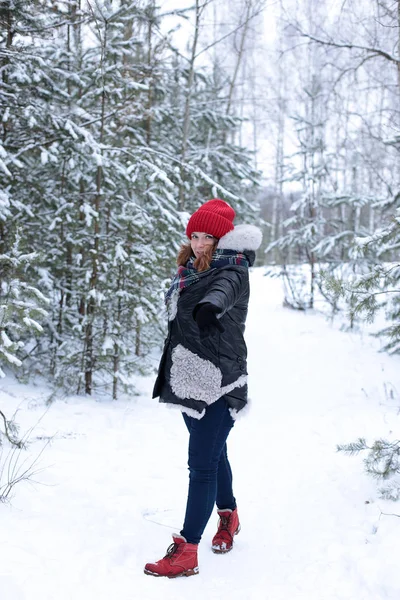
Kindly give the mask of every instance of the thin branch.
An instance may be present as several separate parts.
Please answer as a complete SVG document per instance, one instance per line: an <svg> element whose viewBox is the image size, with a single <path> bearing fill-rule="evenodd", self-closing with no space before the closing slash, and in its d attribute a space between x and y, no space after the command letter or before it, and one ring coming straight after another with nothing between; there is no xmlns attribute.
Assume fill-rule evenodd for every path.
<svg viewBox="0 0 400 600"><path fill-rule="evenodd" d="M380 515L379 520L382 515L387 516L392 516L399 517L400 519L400 515L395 513L385 513L381 511L380 510Z"/></svg>
<svg viewBox="0 0 400 600"><path fill-rule="evenodd" d="M330 46L338 48L356 49L365 51L373 53L376 56L380 56L398 65L400 64L400 60L393 56L387 52L379 48L372 47L349 43L340 43L322 39L316 37L308 33L302 31L300 28L296 27L302 37L305 37L321 45Z"/></svg>
<svg viewBox="0 0 400 600"><path fill-rule="evenodd" d="M6 418L3 412L0 409L0 415L3 419L4 423L4 429L5 435L8 441L13 445L19 448L23 448L23 442L21 441L14 440L10 435L8 427L8 423Z"/></svg>
<svg viewBox="0 0 400 600"><path fill-rule="evenodd" d="M243 22L237 27L209 45L207 46L195 55L195 59L203 53L210 49L224 40L237 32L242 28L248 25L251 20L260 14L264 10L264 6L252 14Z"/></svg>
<svg viewBox="0 0 400 600"><path fill-rule="evenodd" d="M26 35L33 34L44 31L54 29L73 24L80 25L86 23L85 19L80 20L82 21L77 21L73 23L69 20L66 20L46 26L41 26L36 29L25 29L17 27L13 29L14 33L20 35ZM0 19L0 25L2 26L6 25L5 21Z"/></svg>

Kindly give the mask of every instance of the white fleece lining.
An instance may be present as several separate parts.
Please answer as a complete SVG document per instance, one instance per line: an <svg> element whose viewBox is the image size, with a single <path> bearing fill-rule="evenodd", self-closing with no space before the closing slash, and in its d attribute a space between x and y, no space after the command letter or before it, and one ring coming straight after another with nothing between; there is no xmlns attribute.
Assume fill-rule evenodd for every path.
<svg viewBox="0 0 400 600"><path fill-rule="evenodd" d="M180 399L191 399L203 401L210 405L224 395L236 388L244 386L247 382L247 375L242 375L235 381L225 386L222 386L222 371L210 361L202 358L185 348L179 343L172 351L171 355L172 361L170 373L170 383L173 393Z"/></svg>
<svg viewBox="0 0 400 600"><path fill-rule="evenodd" d="M168 320L171 321L174 319L177 313L178 302L179 298L180 291L179 289L175 289L172 293L169 301L167 306L168 316Z"/></svg>
<svg viewBox="0 0 400 600"><path fill-rule="evenodd" d="M230 408L229 411L233 420L236 421L243 418L247 416L251 408L251 401L249 397L246 404L240 411L238 411L234 408Z"/></svg>

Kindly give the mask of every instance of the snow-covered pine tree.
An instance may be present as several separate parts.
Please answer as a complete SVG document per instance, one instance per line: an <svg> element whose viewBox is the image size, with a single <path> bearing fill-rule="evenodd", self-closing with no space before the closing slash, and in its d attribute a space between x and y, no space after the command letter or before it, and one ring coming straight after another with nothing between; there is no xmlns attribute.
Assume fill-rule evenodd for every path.
<svg viewBox="0 0 400 600"><path fill-rule="evenodd" d="M159 311L160 299L160 281L165 280L165 264L171 261L172 251L165 241L176 238L176 230L181 226L170 191L172 185L162 167L170 169L168 159L147 152L146 125L147 96L152 69L147 63L146 40L142 30L147 31L147 13L134 2L100 2L85 14L85 27L78 39L90 39L91 43L73 49L69 46L68 69L76 69L63 88L69 99L68 127L74 132L75 140L63 148L63 158L56 166L58 173L49 179L60 184L51 198L57 201L49 228L53 232L48 241L55 251L47 267L53 278L55 297L53 307L58 307L53 334L52 368L56 379L69 386L78 380L77 391L91 393L94 387L109 389L116 398L119 381L128 382L128 375L143 368L145 355L157 340L151 331ZM65 243L53 243L58 239Z"/></svg>
<svg viewBox="0 0 400 600"><path fill-rule="evenodd" d="M260 175L252 166L253 158L251 152L235 143L235 133L239 130L240 119L226 113L226 79L222 71L216 79L215 70L205 67L194 69L190 110L191 126L189 130L184 163L179 159L184 131L184 115L182 108L185 102L185 91L189 74L184 61L179 55L171 57L171 68L163 74L160 98L153 124L156 140L154 145L161 152L165 152L172 158L175 173L173 180L185 194L180 196L180 207L189 213L196 209L205 199L216 196L232 202L241 220L253 219L257 208L254 201L255 191L259 185Z"/></svg>
<svg viewBox="0 0 400 600"><path fill-rule="evenodd" d="M127 390L131 374L146 368L150 349L161 337L163 292L173 269L173 260L182 239L184 223L177 207L182 171L187 179L188 211L214 194L231 199L248 189L253 177L248 155L236 148L215 152L209 162L203 160L210 147L210 139L225 123L210 119L209 105L204 111L204 97L208 83L195 73L194 81L203 97L197 127L191 129L187 158L183 164L179 157L182 138L183 97L174 95L172 82L179 88L187 75L182 67L177 77L169 42L160 32L157 11L153 1L139 3L128 0L81 3L77 0L34 3L26 8L35 18L35 28L17 28L11 37L13 58L7 68L8 94L15 93L14 108L3 113L3 158L8 207L7 222L3 219L0 231L4 254L10 249L9 225L18 220L26 247L40 251L40 263L31 269L30 277L51 299L47 324L37 350L29 356L30 364L52 375L55 381L79 392L91 393L95 388L108 390L116 399L121 383ZM25 5L21 3L11 22L23 23ZM242 207L241 219L249 209L248 203L239 199L234 203ZM233 127L233 119L226 119L226 126Z"/></svg>
<svg viewBox="0 0 400 600"><path fill-rule="evenodd" d="M377 312L383 310L389 324L380 330L376 335L385 339L383 349L391 353L400 353L400 263L398 259L398 250L400 246L400 208L398 207L388 225L377 230L371 235L354 239L354 254L358 260L364 261L368 258L368 269L363 273L341 282L336 288L346 299L352 318L359 315L369 321L373 320ZM397 195L393 202L397 205L399 200Z"/></svg>
<svg viewBox="0 0 400 600"><path fill-rule="evenodd" d="M54 15L44 13L43 6L33 0L28 2L1 0L0 13L4 26L0 33L0 52L2 56L2 65L0 91L0 119L1 125L0 148L0 180L1 184L0 247L4 275L1 283L3 302L3 349L7 346L9 356L14 355L16 365L20 359L15 354L29 336L26 330L40 330L41 326L35 321L35 316L44 317L40 303L45 299L38 290L35 275L35 266L39 261L35 252L37 236L37 214L34 208L35 195L41 196L44 182L37 177L36 165L39 161L46 145L52 144L58 127L48 106L48 102L54 89L51 71L45 63L41 55L42 48L48 43L51 36L51 24L56 22ZM24 249L20 249L19 238Z"/></svg>
<svg viewBox="0 0 400 600"><path fill-rule="evenodd" d="M385 499L396 501L400 500L400 440L393 440L377 439L369 446L364 438L360 438L355 442L336 446L338 451L345 452L351 456L362 452L366 453L363 461L366 473L383 483L379 490L380 496Z"/></svg>
<svg viewBox="0 0 400 600"><path fill-rule="evenodd" d="M20 241L18 233L13 245L9 252L0 254L0 377L4 377L6 366L18 367L22 366L22 360L27 353L31 352L35 344L35 338L44 331L40 322L47 317L47 313L44 307L48 304L48 300L37 288L30 284L30 272L32 264L36 257L35 253L24 253L20 248Z"/></svg>
<svg viewBox="0 0 400 600"><path fill-rule="evenodd" d="M283 222L283 234L267 247L267 253L276 248L280 250L283 264L285 265L284 274L289 280L288 290L292 290L284 300L289 305L299 309L314 308L318 256L315 249L325 235L326 220L323 210L323 195L327 193L327 153L325 141L326 111L326 88L321 75L317 75L316 65L311 61L311 76L302 93L303 113L299 112L295 115L298 149L294 157L297 164L293 164L290 175L285 180L292 182L298 182L301 186L301 191L291 207L293 215ZM287 262L306 262L309 268L309 275L301 274L301 290L290 281L296 276L288 271ZM292 293L296 286L297 294Z"/></svg>

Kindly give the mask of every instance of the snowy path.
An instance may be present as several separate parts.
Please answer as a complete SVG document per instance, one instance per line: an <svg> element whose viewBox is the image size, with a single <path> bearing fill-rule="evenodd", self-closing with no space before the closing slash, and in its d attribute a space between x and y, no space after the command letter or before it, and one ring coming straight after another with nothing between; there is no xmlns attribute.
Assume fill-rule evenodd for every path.
<svg viewBox="0 0 400 600"><path fill-rule="evenodd" d="M400 513L399 505L377 500L376 483L362 474L361 457L349 458L336 452L336 444L365 436L371 440L398 431L399 396L388 399L384 385L400 389L400 359L377 353L369 339L336 330L319 315L304 315L281 308L279 283L262 277L262 270L253 273L251 306L247 332L249 349L251 413L236 424L228 442L242 527L233 552L225 556L213 555L208 547L218 519L212 516L199 550L200 575L188 579L162 580L142 575L145 561L161 558L170 541L170 533L180 529L187 491L186 449L187 435L179 414L147 399L152 381L143 381L144 395L135 401L102 404L76 398L54 404L34 430L33 436L55 436L41 458L42 473L36 478L47 486L19 485L11 505L0 505L0 600L140 600L215 599L244 600L398 600L400 587L398 568L400 520L380 513ZM8 394L0 393L0 404L9 414L24 398L32 408L17 415L23 429L43 416L43 390L6 381ZM29 448L33 456L39 452L44 440L39 440Z"/></svg>

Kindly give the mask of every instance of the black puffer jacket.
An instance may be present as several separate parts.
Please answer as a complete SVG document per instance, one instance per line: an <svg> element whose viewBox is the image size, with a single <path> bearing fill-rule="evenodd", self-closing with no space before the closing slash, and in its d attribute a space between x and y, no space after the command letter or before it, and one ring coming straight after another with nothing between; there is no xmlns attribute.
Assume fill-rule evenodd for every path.
<svg viewBox="0 0 400 600"><path fill-rule="evenodd" d="M175 316L169 323L168 332L153 393L153 398L160 396L160 401L177 405L186 413L197 418L203 416L208 405L225 395L233 417L247 404L247 348L243 337L250 293L248 269L242 266L229 265L211 270L197 282L181 291ZM254 264L255 252L261 242L261 231L250 225L237 225L235 229L220 239L218 247L243 252L248 258L250 265ZM222 334L216 329L213 335L201 341L197 324L193 317L193 313L198 306L205 303L210 303L219 308L218 317L225 330Z"/></svg>

